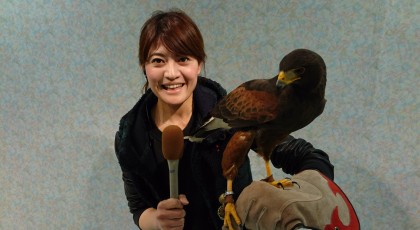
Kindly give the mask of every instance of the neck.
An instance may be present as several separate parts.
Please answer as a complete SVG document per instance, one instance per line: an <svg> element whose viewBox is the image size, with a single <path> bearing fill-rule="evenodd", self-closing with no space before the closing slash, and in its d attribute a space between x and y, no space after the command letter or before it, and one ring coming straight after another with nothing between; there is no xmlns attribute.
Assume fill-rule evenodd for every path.
<svg viewBox="0 0 420 230"><path fill-rule="evenodd" d="M187 125L192 115L193 109L193 102L192 95L189 99L180 105L169 105L159 100L156 105L152 110L152 115L156 125L159 130L163 131L167 126L172 125L176 125L183 130Z"/></svg>

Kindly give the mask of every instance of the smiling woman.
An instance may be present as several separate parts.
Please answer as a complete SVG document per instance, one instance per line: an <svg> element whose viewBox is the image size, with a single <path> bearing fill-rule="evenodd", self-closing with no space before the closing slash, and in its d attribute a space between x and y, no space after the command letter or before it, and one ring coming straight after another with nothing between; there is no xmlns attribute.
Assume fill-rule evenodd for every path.
<svg viewBox="0 0 420 230"><path fill-rule="evenodd" d="M216 82L199 76L206 58L203 39L198 28L191 18L182 11L176 10L165 12L156 12L144 25L141 32L139 46L139 62L147 81L144 87L145 93L137 104L121 119L120 128L116 136L116 152L123 174L124 186L130 210L133 214L134 222L142 229L221 229L223 223L216 214L220 205L217 198L223 192L226 181L222 175L220 160L221 156L220 147L226 143L226 139L221 139L214 143L209 144L193 143L185 143L183 155L179 162L179 198L169 198L169 189L168 166L162 154L162 130L171 125L175 125L181 128L184 135L189 135L196 131L205 121L206 116L217 102L226 95L226 91ZM238 178L238 193L247 185L251 183L251 174L249 159L240 170L243 176ZM219 136L226 135L220 132Z"/></svg>

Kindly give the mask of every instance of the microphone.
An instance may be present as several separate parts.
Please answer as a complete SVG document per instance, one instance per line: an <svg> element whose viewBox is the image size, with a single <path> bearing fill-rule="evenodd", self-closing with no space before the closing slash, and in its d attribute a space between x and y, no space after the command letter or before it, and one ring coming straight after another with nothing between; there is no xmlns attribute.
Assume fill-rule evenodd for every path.
<svg viewBox="0 0 420 230"><path fill-rule="evenodd" d="M174 125L170 125L163 130L162 135L162 150L164 158L167 160L169 171L170 198L174 198L178 199L178 171L179 159L182 157L184 145L184 136L182 130L178 126Z"/></svg>

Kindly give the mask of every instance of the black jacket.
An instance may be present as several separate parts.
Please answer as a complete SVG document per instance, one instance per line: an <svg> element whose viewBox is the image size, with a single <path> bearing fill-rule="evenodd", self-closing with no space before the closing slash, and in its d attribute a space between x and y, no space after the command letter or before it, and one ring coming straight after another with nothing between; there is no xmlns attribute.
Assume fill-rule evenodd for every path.
<svg viewBox="0 0 420 230"><path fill-rule="evenodd" d="M159 138L153 135L154 126L149 116L150 109L156 103L157 97L149 90L143 95L139 101L120 121L120 127L115 139L116 154L123 173L124 187L130 210L133 214L134 222L138 225L138 218L144 210L150 207L157 207L158 202L169 197L167 182L155 182L169 173L156 157L154 143ZM231 134L227 132L220 131L210 139L202 143L185 142L184 153L180 163L180 182L182 183L183 176L190 177L191 181L185 181L184 186L191 194L187 194L190 204L186 206L187 216L185 229L208 229L220 229L223 223L216 214L220 204L217 197L226 191L226 180L222 174L221 161L223 150ZM194 110L191 124L187 125L191 134L202 125L206 117L215 104L227 93L218 83L206 78L199 77L197 86L194 92ZM249 159L247 158L233 184L236 199L242 189L252 182ZM207 225L202 223L199 228L195 227L196 221L206 221ZM184 166L189 167L185 173L181 172ZM194 207L194 199L201 207ZM192 212L200 208L200 213ZM164 183L164 188L158 186ZM180 194L183 186L180 184ZM188 206L192 207L189 213Z"/></svg>

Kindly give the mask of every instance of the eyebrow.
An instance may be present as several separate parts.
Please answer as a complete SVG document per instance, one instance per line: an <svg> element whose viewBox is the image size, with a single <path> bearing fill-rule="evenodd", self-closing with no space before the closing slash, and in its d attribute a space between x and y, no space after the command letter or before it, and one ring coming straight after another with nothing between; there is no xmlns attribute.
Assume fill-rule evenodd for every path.
<svg viewBox="0 0 420 230"><path fill-rule="evenodd" d="M151 53L148 57L147 59L148 61L151 57L156 56L164 58L168 56L172 56L173 54L168 54L160 52L155 52ZM190 55L185 55L179 54L181 55L174 55L176 57L193 57Z"/></svg>
<svg viewBox="0 0 420 230"><path fill-rule="evenodd" d="M149 56L149 57L154 56L158 56L165 57L165 54L158 52L153 52L155 53L151 53Z"/></svg>

